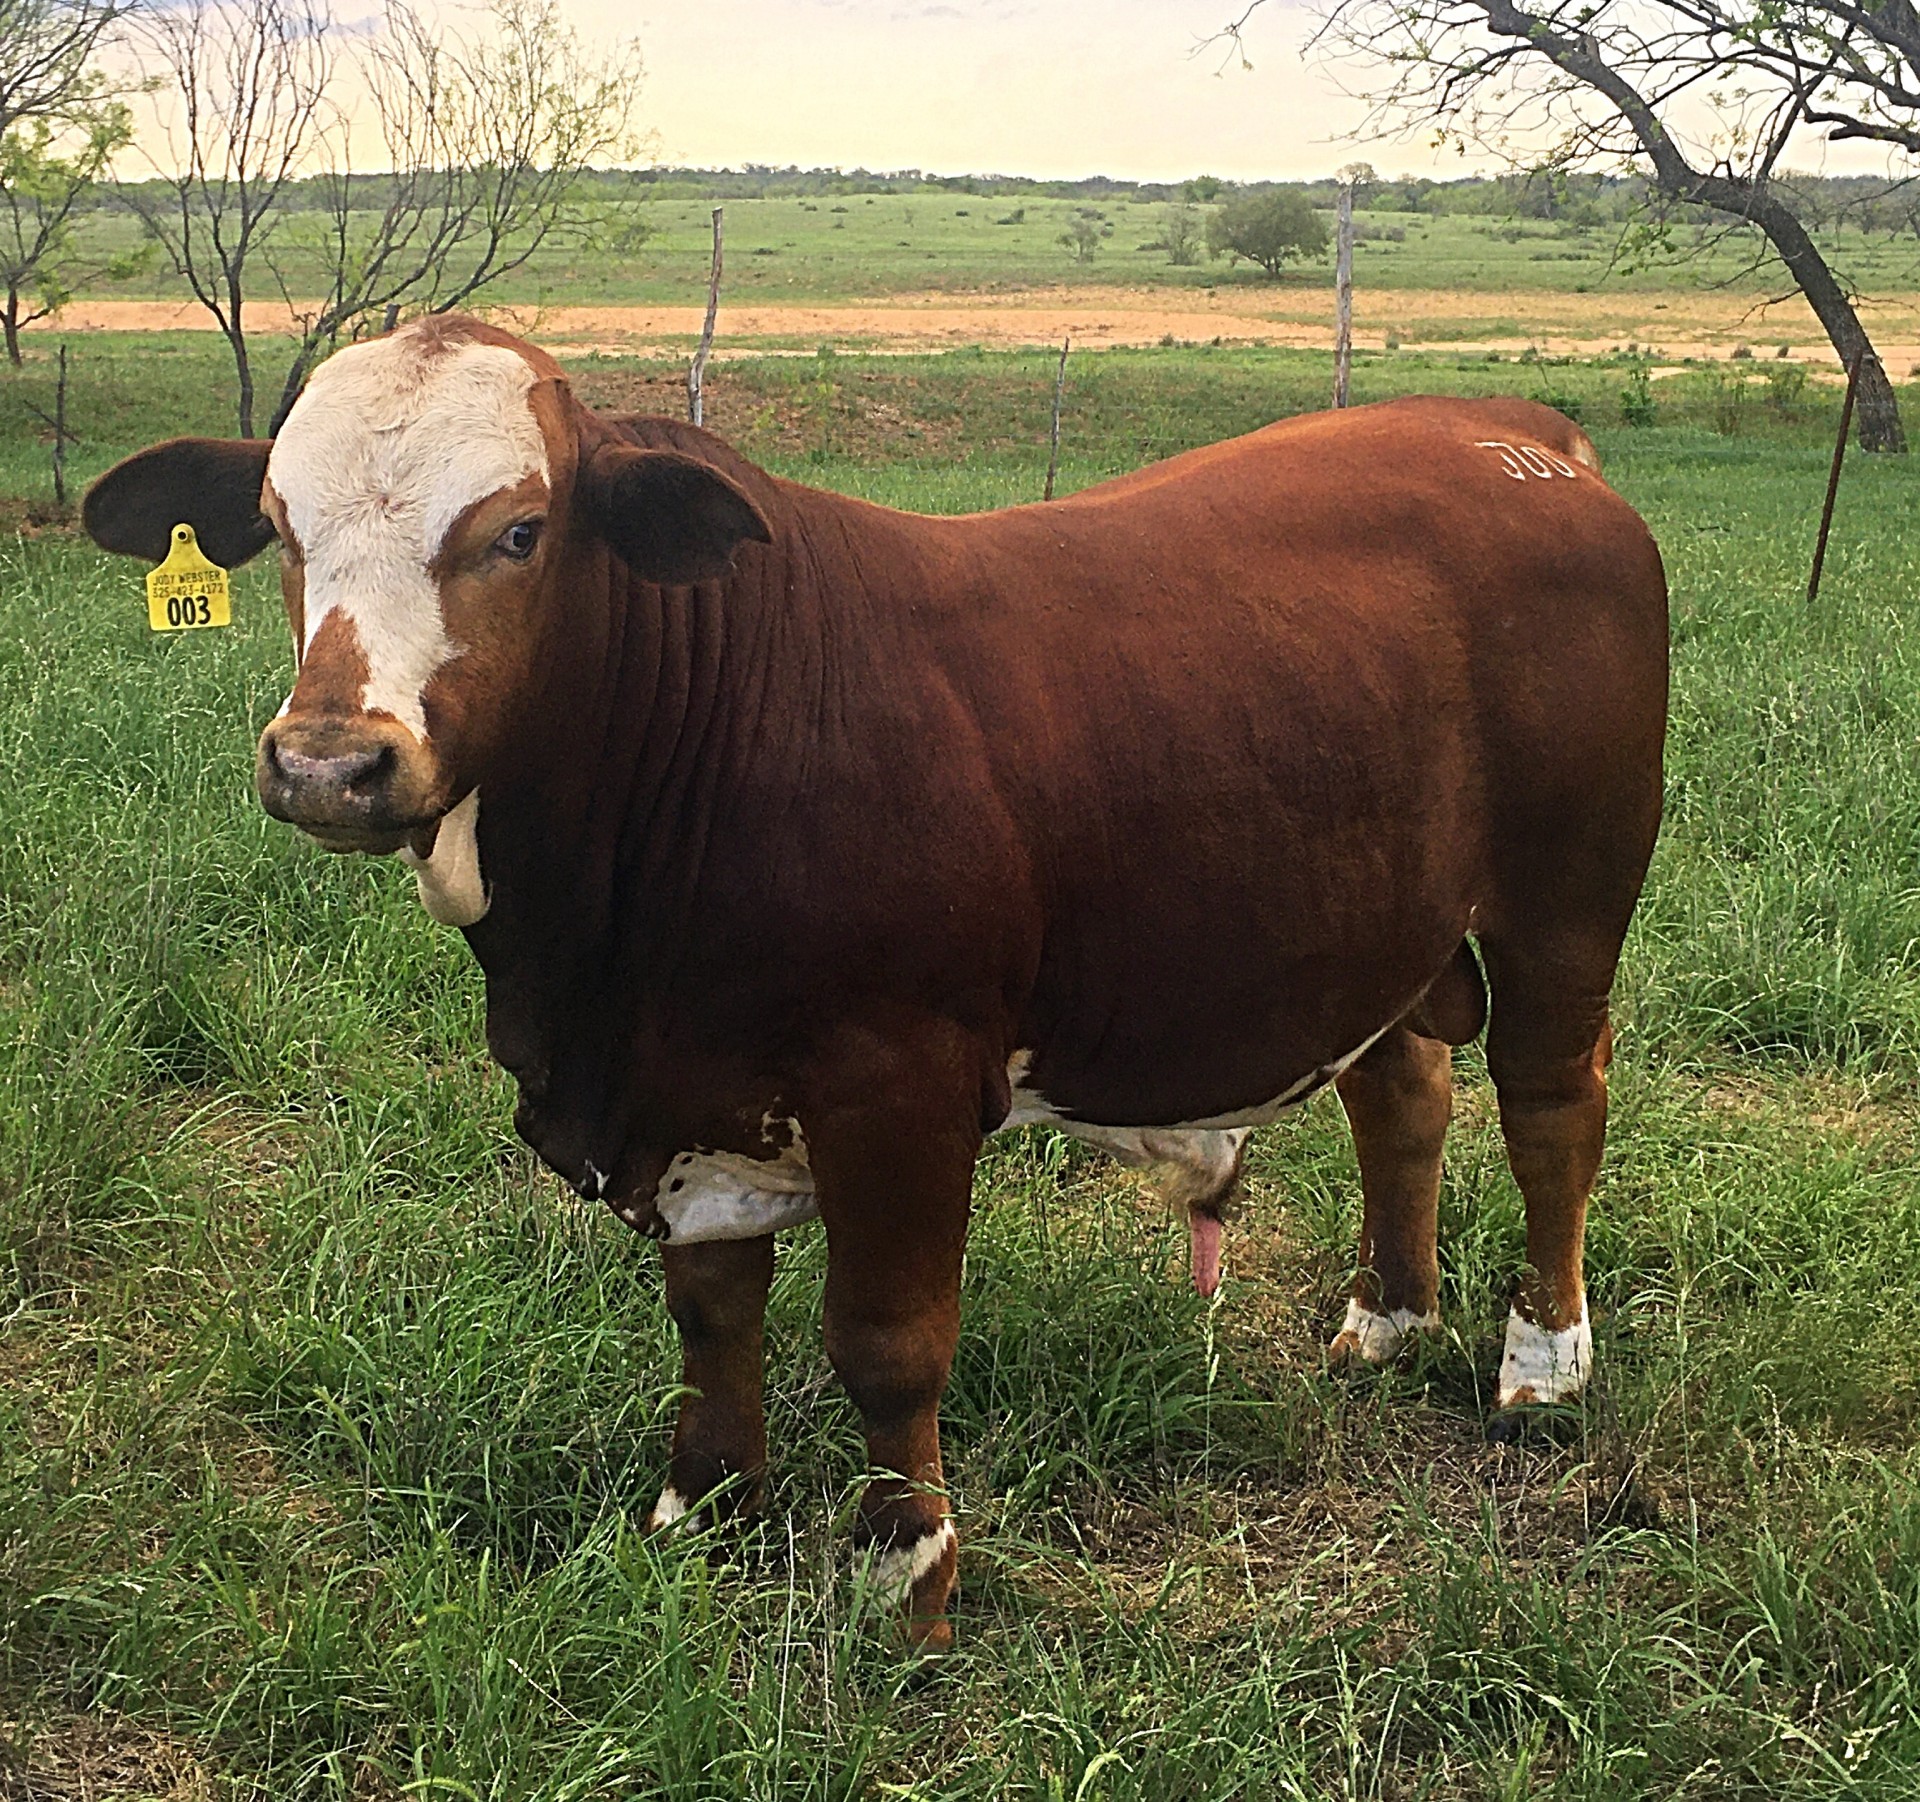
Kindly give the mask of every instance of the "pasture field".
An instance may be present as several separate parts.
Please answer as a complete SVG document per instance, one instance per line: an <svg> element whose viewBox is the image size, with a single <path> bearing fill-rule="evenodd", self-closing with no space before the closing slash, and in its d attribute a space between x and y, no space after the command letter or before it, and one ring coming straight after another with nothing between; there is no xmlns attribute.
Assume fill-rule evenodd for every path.
<svg viewBox="0 0 1920 1802"><path fill-rule="evenodd" d="M861 1474L858 1431L819 1350L819 1232L784 1242L770 1316L769 1411L776 1462L764 1521L737 1540L660 1542L639 1531L663 1472L678 1363L651 1247L541 1174L510 1133L511 1087L485 1060L477 973L392 864L330 858L261 816L250 795L252 740L290 680L270 570L239 577L231 632L150 637L135 569L46 524L44 458L19 403L46 396L44 358L0 396L0 1006L0 1797L601 1798L1910 1798L1920 1784L1920 667L1920 467L1853 460L1818 608L1802 596L1836 401L1694 370L1653 386L1654 424L1622 423L1634 365L1365 358L1358 397L1419 388L1557 396L1579 404L1614 481L1653 523L1673 581L1675 679L1667 825L1620 981L1612 1137L1590 1234L1599 1378L1557 1433L1494 1449L1481 1431L1522 1227L1477 1053L1464 1052L1441 1214L1447 1335L1399 1370L1342 1381L1323 1368L1358 1228L1357 1178L1333 1098L1258 1136L1220 1297L1203 1305L1185 1283L1183 1229L1096 1154L1035 1133L995 1141L980 1167L961 1350L943 1419L964 1544L959 1650L937 1671L910 1673L866 1598L845 1537ZM987 354L730 361L714 376L714 422L783 473L937 511L1034 498L1044 466L1049 359ZM1068 487L1321 401L1324 355L1172 348L1077 359L1066 398ZM77 478L157 435L228 428L217 343L181 336L80 341ZM671 405L679 366L582 355L573 366L589 398Z"/></svg>
<svg viewBox="0 0 1920 1802"><path fill-rule="evenodd" d="M1278 285L1248 265L1219 260L1174 267L1162 247L1164 202L996 197L925 188L911 193L725 200L728 293L739 298L823 301L935 291L966 296L1064 283L1202 289L1223 285L1257 294L1300 285L1327 286L1330 264L1298 266ZM1689 226L1674 227L1668 256L1619 259L1620 226L1472 215L1421 215L1361 209L1355 267L1358 288L1591 291L1605 285L1631 292L1680 291L1735 279L1751 295L1781 292L1780 271L1740 280L1751 258L1751 240ZM710 252L710 200L675 185L647 198L611 201L600 208L591 244L554 243L488 293L503 305L562 300L569 304L687 302L704 296ZM1918 267L1912 239L1845 225L1824 229L1821 241L1867 293L1912 287ZM279 230L274 257L294 295L324 291L305 241L324 228L323 215L289 212ZM186 287L160 262L121 282L90 285L87 293L152 299L186 295ZM89 219L82 242L90 249L123 256L140 242L133 215L99 213ZM1059 241L1072 218L1085 210L1113 229L1083 262ZM259 295L278 292L263 269Z"/></svg>
<svg viewBox="0 0 1920 1802"><path fill-rule="evenodd" d="M962 311L944 322L923 321L925 343L1056 343L1064 329L1090 344L1117 328L1123 341L1210 340L1325 343L1333 312L1329 261L1293 268L1278 282L1224 260L1174 268L1160 248L1164 205L1124 199L1096 206L1110 232L1089 261L1079 262L1059 241L1081 201L922 192L728 201L722 344L744 336L811 349L825 338L856 345L899 338L901 309ZM1689 355L1688 347L1827 347L1824 333L1776 265L1752 267L1752 239L1683 225L1673 229L1664 254L1623 254L1622 227L1485 216L1426 216L1363 211L1355 262L1357 329L1365 342L1500 343L1543 337L1590 352L1630 340ZM488 303L513 307L540 332L665 343L696 333L708 275L710 202L674 186L646 200L608 202L594 243L556 243L487 291ZM1836 270L1865 297L1863 313L1897 376L1920 360L1919 264L1911 241L1843 225L1819 234ZM205 324L182 282L152 261L125 282L85 284L67 322L140 330L181 319ZM321 267L303 247L324 224L319 214L288 214L273 245L273 261L295 298L325 291ZM95 214L81 229L82 244L106 257L132 251L139 237L131 215ZM250 301L256 321L283 317L278 287L263 265ZM1155 316L1144 335L1113 325L1114 308L1136 325Z"/></svg>

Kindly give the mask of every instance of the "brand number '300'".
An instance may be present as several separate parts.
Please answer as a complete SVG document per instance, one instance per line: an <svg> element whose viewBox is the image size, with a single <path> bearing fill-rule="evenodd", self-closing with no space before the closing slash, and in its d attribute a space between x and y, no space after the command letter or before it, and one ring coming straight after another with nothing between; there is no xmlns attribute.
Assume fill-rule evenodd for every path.
<svg viewBox="0 0 1920 1802"><path fill-rule="evenodd" d="M1531 446L1515 446L1503 441L1476 441L1476 447L1494 450L1500 454L1503 473L1514 479L1524 481L1531 476L1549 480L1555 477L1576 478L1578 473L1573 465L1553 453Z"/></svg>

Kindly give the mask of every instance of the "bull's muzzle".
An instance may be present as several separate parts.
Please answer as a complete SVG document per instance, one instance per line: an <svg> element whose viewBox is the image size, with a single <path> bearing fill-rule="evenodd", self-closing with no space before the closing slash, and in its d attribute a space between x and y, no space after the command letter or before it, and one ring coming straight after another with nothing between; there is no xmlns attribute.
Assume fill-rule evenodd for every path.
<svg viewBox="0 0 1920 1802"><path fill-rule="evenodd" d="M398 722L362 716L292 715L275 719L261 736L256 762L256 787L263 807L271 817L296 825L331 850L382 853L396 850L439 817L428 760L417 740Z"/></svg>

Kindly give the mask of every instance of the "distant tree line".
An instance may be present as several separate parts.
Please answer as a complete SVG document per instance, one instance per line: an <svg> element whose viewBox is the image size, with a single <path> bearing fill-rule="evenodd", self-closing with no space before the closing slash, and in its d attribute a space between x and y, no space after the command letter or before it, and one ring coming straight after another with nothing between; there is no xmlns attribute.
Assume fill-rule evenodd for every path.
<svg viewBox="0 0 1920 1802"><path fill-rule="evenodd" d="M1338 183L1333 175L1306 181L1237 181L1206 175L1171 182L1132 182L1105 176L1058 180L1002 175L942 175L914 169L890 170L800 168L748 164L739 169L669 168L594 171L585 179L608 198L640 194L721 200L942 192L994 198L1058 199L1083 203L1223 203L1233 195L1277 190L1302 194L1316 209L1332 210ZM1587 225L1625 224L1640 218L1662 199L1653 183L1638 174L1614 175L1546 169L1449 179L1408 176L1376 178L1365 199L1369 211L1423 215L1531 218ZM1784 174L1774 178L1797 213L1813 228L1844 224L1892 234L1920 233L1920 191L1911 183L1879 177ZM1709 207L1679 205L1667 215L1677 222L1694 223L1719 217Z"/></svg>
<svg viewBox="0 0 1920 1802"><path fill-rule="evenodd" d="M916 171L769 169L749 165L743 169L589 169L577 176L575 196L608 206L641 199L725 200L897 195L937 192L1082 202L1220 205L1237 196L1278 192L1301 195L1315 210L1332 211L1339 185L1333 177L1299 181L1241 182L1204 176L1179 182L1133 183L1098 176L1071 181L1001 176L935 176ZM1597 227L1640 222L1652 212L1681 225L1724 221L1711 208L1667 202L1645 178L1542 170L1461 178L1379 177L1368 186L1366 211L1420 216L1528 219ZM1775 178L1791 209L1813 231L1845 226L1895 237L1920 235L1920 186L1879 176L1788 175ZM332 213L339 204L341 176L289 180L277 204L287 213ZM137 213L156 180L101 180L84 200L84 209ZM404 185L401 176L371 172L348 176L354 210L386 207Z"/></svg>

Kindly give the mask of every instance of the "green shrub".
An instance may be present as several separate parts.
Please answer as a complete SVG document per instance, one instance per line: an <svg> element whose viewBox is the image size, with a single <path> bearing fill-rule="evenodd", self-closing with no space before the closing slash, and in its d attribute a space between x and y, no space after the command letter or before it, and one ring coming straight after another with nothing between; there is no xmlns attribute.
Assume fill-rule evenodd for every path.
<svg viewBox="0 0 1920 1802"><path fill-rule="evenodd" d="M1620 404L1623 423L1631 427L1640 428L1651 426L1655 422L1656 410L1648 367L1643 361L1629 367L1626 382L1620 392Z"/></svg>
<svg viewBox="0 0 1920 1802"><path fill-rule="evenodd" d="M1767 385L1766 402L1780 416L1790 416L1802 397L1808 377L1805 367L1791 364L1777 364L1765 370Z"/></svg>
<svg viewBox="0 0 1920 1802"><path fill-rule="evenodd" d="M1324 256L1330 239L1325 221L1305 196L1295 191L1273 190L1238 195L1209 218L1205 240L1210 255L1226 254L1233 262L1243 258L1258 265L1270 277L1277 278L1288 261Z"/></svg>

